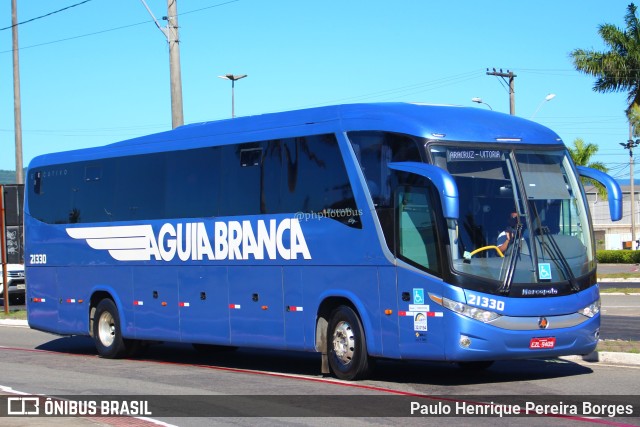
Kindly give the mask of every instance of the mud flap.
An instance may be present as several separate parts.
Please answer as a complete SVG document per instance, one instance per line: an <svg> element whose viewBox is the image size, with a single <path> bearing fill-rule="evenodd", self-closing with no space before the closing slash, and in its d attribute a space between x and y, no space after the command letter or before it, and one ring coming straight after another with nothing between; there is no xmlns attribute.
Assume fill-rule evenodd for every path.
<svg viewBox="0 0 640 427"><path fill-rule="evenodd" d="M328 355L327 330L328 325L327 320L321 317L318 320L316 328L316 350L320 349L321 355L321 375L329 375L330 371Z"/></svg>

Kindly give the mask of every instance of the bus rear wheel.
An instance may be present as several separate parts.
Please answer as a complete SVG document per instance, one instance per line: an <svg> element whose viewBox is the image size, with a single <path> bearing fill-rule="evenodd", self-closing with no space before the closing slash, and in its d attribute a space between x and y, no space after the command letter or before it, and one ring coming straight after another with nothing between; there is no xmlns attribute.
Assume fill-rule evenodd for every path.
<svg viewBox="0 0 640 427"><path fill-rule="evenodd" d="M359 318L352 308L345 306L340 306L332 312L328 326L327 353L331 370L337 378L345 380L356 380L365 378L370 374L372 365L368 355L365 337L363 328Z"/></svg>
<svg viewBox="0 0 640 427"><path fill-rule="evenodd" d="M97 351L100 357L112 359L123 357L127 352L125 341L122 336L119 317L116 305L111 299L103 299L97 306L94 317L93 326L93 336Z"/></svg>

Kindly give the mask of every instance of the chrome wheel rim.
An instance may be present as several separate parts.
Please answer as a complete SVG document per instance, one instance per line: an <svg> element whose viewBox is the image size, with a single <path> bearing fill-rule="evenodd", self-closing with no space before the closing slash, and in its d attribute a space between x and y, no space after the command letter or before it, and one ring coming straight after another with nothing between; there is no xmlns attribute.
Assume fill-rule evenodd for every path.
<svg viewBox="0 0 640 427"><path fill-rule="evenodd" d="M354 353L355 343L355 337L352 329L349 323L341 320L336 327L333 334L333 350L337 358L342 365L347 365L352 361Z"/></svg>
<svg viewBox="0 0 640 427"><path fill-rule="evenodd" d="M104 312L100 317L98 325L98 333L100 341L105 347L110 347L113 343L115 339L115 322L113 316L108 312Z"/></svg>

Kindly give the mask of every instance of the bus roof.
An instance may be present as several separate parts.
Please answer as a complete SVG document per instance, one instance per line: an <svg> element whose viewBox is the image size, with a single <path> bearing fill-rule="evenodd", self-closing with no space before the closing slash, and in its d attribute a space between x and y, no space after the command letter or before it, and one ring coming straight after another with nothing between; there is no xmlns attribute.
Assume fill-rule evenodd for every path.
<svg viewBox="0 0 640 427"><path fill-rule="evenodd" d="M43 155L34 158L30 164L30 168L46 165L160 151L166 151L299 136L323 133L362 130L377 130L409 134L433 140L500 143L515 143L545 145L558 145L563 143L556 133L541 125L525 119L479 108L405 103L372 103L368 104L347 104L251 116L185 125L172 130L136 138L103 146Z"/></svg>

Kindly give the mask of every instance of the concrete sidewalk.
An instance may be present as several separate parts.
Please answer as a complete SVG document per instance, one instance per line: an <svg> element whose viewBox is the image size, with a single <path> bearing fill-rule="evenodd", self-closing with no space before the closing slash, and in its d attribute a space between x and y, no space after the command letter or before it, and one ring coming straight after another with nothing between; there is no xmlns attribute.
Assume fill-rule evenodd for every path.
<svg viewBox="0 0 640 427"><path fill-rule="evenodd" d="M559 359L561 359L585 365L589 365L595 363L618 365L631 365L635 366L640 365L640 354L617 352L603 352L595 351L590 354L585 356L564 356Z"/></svg>

